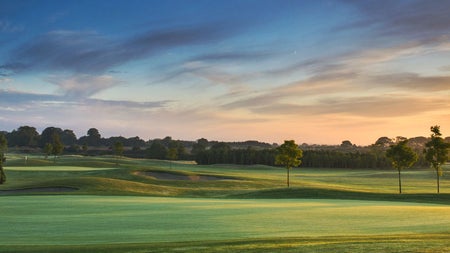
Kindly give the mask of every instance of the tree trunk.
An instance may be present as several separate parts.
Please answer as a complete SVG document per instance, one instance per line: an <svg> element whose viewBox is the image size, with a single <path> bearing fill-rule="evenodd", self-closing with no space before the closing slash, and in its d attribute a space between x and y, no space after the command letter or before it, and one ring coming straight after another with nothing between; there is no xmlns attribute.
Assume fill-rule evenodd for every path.
<svg viewBox="0 0 450 253"><path fill-rule="evenodd" d="M436 170L437 180L437 191L438 195L440 193L440 189L439 174L439 170Z"/></svg>
<svg viewBox="0 0 450 253"><path fill-rule="evenodd" d="M288 189L290 187L289 176L290 169L288 167L287 170L287 183Z"/></svg>
<svg viewBox="0 0 450 253"><path fill-rule="evenodd" d="M398 171L398 175L399 179L398 177L399 183L399 194L403 193L402 192L401 183L401 177L400 168Z"/></svg>
<svg viewBox="0 0 450 253"><path fill-rule="evenodd" d="M3 169L3 167L0 163L0 184L1 184L5 183L6 179L6 176Z"/></svg>

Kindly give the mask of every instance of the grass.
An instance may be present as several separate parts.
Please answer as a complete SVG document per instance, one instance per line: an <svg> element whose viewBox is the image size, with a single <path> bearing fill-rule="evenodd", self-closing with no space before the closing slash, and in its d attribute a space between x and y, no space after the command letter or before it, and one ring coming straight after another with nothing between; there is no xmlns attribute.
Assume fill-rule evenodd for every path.
<svg viewBox="0 0 450 253"><path fill-rule="evenodd" d="M160 243L140 243L85 245L58 245L32 246L26 245L12 246L8 246L0 248L0 252L12 252L57 253L64 252L68 253L75 252L94 252L117 253L127 252L131 253L154 252L220 252L242 252L246 253L263 252L272 252L276 253L293 252L338 252L342 253L365 252L417 252L444 253L449 252L450 248L448 241L450 238L448 234L427 234L425 235L363 236L301 237L289 238L272 238L256 239L213 241L180 242Z"/></svg>
<svg viewBox="0 0 450 253"><path fill-rule="evenodd" d="M38 156L29 156L26 165L21 154L9 156L5 169L8 179L7 184L0 186L0 190L32 188L37 187L75 187L78 191L66 192L32 192L0 196L0 252L238 252L446 252L450 250L450 181L445 174L441 179L441 194L435 194L435 178L432 170L410 170L402 173L405 194L397 195L397 175L394 170L350 170L294 169L291 182L294 187L289 189L285 187L285 169L264 166L238 166L226 165L200 166L189 163L173 163L172 167L167 161L105 157L62 156L54 160ZM138 171L159 171L174 172L186 175L212 175L230 177L234 180L197 181L159 180L152 177L139 175Z"/></svg>
<svg viewBox="0 0 450 253"><path fill-rule="evenodd" d="M184 242L212 241L233 242L246 239L255 240L267 240L267 238L307 238L339 236L349 238L364 235L368 238L381 235L403 235L406 239L408 235L433 234L444 234L449 232L450 206L373 201L327 200L240 200L173 198L162 198L107 196L11 196L2 198L0 244L9 247L17 247L24 244L45 247L51 242L52 246L77 245L94 245Z"/></svg>

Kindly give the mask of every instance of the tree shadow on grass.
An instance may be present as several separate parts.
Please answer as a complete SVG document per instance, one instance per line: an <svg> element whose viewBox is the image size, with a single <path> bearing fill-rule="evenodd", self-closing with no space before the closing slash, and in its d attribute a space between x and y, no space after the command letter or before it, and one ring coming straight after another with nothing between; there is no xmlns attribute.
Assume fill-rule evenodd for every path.
<svg viewBox="0 0 450 253"><path fill-rule="evenodd" d="M395 194L381 193L363 192L339 190L315 188L277 188L275 189L261 190L240 194L236 194L228 196L230 198L255 199L326 199L349 200L358 200L381 201L411 202L418 203L424 203L443 204L450 205L450 194L404 194Z"/></svg>

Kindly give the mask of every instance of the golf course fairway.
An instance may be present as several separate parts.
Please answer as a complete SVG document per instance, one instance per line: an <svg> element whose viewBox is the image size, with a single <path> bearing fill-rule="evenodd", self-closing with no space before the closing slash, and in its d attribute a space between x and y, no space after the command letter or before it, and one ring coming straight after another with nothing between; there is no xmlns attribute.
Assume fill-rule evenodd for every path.
<svg viewBox="0 0 450 253"><path fill-rule="evenodd" d="M443 205L372 201L336 200L238 200L142 197L92 196L12 196L1 198L2 206L0 213L0 245L18 246L31 245L37 246L54 245L103 245L130 243L149 243L255 239L333 236L370 236L436 234L449 233L450 206Z"/></svg>
<svg viewBox="0 0 450 253"><path fill-rule="evenodd" d="M286 172L278 167L221 165L210 166L141 159L113 159L109 157L61 157L53 164L39 158L29 159L26 167L21 160L10 159L7 169L8 182L0 188L0 252L106 252L110 253L175 252L399 252L450 252L450 197L447 193L450 183L444 176L442 182L442 194L433 194L433 174L426 170L404 172L405 194L397 194L395 172L380 170L348 170L300 169L292 173L292 188L283 187Z"/></svg>

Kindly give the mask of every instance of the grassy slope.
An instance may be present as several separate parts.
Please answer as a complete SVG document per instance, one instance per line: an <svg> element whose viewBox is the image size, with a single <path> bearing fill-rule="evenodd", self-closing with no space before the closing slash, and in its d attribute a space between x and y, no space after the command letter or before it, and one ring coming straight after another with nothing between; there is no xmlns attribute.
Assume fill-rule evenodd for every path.
<svg viewBox="0 0 450 253"><path fill-rule="evenodd" d="M228 165L214 166L201 166L179 163L170 164L165 161L123 158L119 160L111 157L89 157L71 156L61 157L56 160L29 156L26 167L22 156L17 155L9 158L5 169L8 177L7 184L0 186L0 190L11 189L53 186L66 186L78 188L79 191L64 194L136 195L187 197L221 197L244 198L320 198L343 199L383 200L446 203L450 203L450 181L445 173L441 180L441 195L436 195L434 172L430 170L412 170L403 172L403 195L398 195L397 176L394 170L377 171L365 170L350 170L294 169L291 174L293 189L285 189L285 169L264 166L232 166ZM138 176L135 172L143 170L172 171L187 174L220 175L234 177L238 180L210 181L199 182L156 180L151 177Z"/></svg>
<svg viewBox="0 0 450 253"><path fill-rule="evenodd" d="M213 217L226 218L225 224L239 216L243 225L254 216L260 222L274 226L274 232L278 227L275 217L306 217L327 222L333 221L336 213L342 212L349 215L345 219L351 220L356 209L353 203L350 208L324 209L330 211L327 215L319 217L317 212L299 213L295 210L282 212L271 205L286 205L285 201L299 202L301 200L269 200L294 198L308 199L397 201L423 203L450 204L450 181L445 174L441 181L441 195L435 195L435 180L433 170L407 171L403 172L404 195L397 195L397 179L395 171L333 170L295 169L292 174L292 189L285 189L285 170L264 166L201 166L179 163L172 164L173 168L167 162L124 158L119 161L110 157L60 157L56 161L30 156L25 166L23 156L9 157L6 169L8 180L7 185L0 186L0 190L22 188L50 186L69 186L79 188L77 192L61 193L67 195L114 195L121 199L128 199L119 196L129 195L140 196L207 197L215 201L245 201L236 207L238 211L248 211L245 215L232 213L214 213ZM217 225L203 236L205 240L174 243L164 243L147 239L125 244L110 245L100 241L84 247L81 239L74 245L52 245L30 246L29 240L23 240L23 245L13 245L0 247L0 251L49 252L72 251L119 252L165 252L169 251L188 252L210 251L223 252L232 251L257 252L263 249L273 252L298 252L299 250L308 252L327 251L344 252L373 251L383 252L387 249L391 252L415 251L408 246L412 246L419 252L446 252L450 247L448 230L441 229L432 222L427 225L419 222L436 216L447 225L450 221L449 212L435 209L426 215L416 204L403 204L392 202L396 209L378 216L380 222L385 219L398 225L405 212L419 220L405 222L403 228L392 231L391 235L385 236L381 235L385 228L376 233L369 233L375 229L368 229L360 236L323 231L314 235L293 233L281 233L265 234L254 240L242 239L255 237L245 233L240 237L210 237L206 236L225 225ZM162 181L147 177L138 176L134 172L142 170L175 171L187 174L206 174L232 176L240 180L200 182L178 181ZM26 210L31 210L40 203L31 201L48 197L40 196L29 199L10 211L15 215ZM248 201L262 201L267 207L263 213L256 215L244 206ZM366 214L380 202L369 203L369 209L360 208L360 213L369 220L378 220ZM82 198L82 196L61 197L47 200L57 207L68 198ZM93 218L92 222L112 218L117 211L117 205L104 217ZM76 212L90 207L95 207L95 211L102 210L104 206L91 205L74 207ZM1 197L2 205L19 197ZM135 215L126 219L126 225L136 221ZM174 212L175 217L191 217L193 214L181 214ZM28 227L18 216L19 225L27 231ZM9 223L1 225L0 233L9 234L5 229ZM194 203L193 199L177 199L181 203ZM80 215L83 220L96 216ZM84 234L83 227L78 227L78 234ZM221 233L236 235L236 230ZM203 213L209 209L202 207L197 211ZM4 222L5 209L1 209L3 218L0 223ZM39 217L46 217L49 211L45 211ZM30 216L29 221L35 221L37 216ZM182 237L177 236L175 241L183 241ZM199 217L197 221L199 225L204 219ZM290 231L299 231L294 225ZM417 235L411 235L410 231L417 231ZM118 237L128 238L126 233ZM410 211L411 205L415 206L414 211ZM137 235L135 230L128 235ZM125 211L131 212L127 204ZM57 234L68 234L60 230ZM71 234L70 238L76 238L76 234ZM94 233L93 238L102 236ZM149 207L144 204L140 209ZM188 227L187 234L193 229ZM25 209L27 203L32 205ZM68 216L69 221L75 217ZM149 220L148 227L153 226ZM56 235L50 231L49 236ZM330 200L322 200L323 204ZM6 241L0 241L3 246ZM119 231L124 229L114 228ZM38 225L35 231L39 231Z"/></svg>

